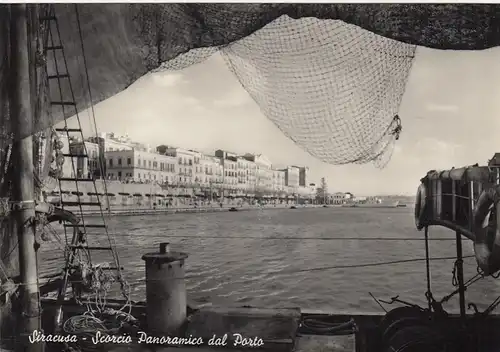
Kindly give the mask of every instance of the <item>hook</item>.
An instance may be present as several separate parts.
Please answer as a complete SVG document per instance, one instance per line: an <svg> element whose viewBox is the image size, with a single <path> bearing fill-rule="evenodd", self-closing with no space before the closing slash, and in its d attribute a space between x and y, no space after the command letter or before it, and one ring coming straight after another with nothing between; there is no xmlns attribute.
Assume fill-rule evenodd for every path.
<svg viewBox="0 0 500 352"><path fill-rule="evenodd" d="M475 311L474 312L475 314L479 314L479 311L476 305L477 304L471 303L468 304L468 309L471 310L471 309Z"/></svg>

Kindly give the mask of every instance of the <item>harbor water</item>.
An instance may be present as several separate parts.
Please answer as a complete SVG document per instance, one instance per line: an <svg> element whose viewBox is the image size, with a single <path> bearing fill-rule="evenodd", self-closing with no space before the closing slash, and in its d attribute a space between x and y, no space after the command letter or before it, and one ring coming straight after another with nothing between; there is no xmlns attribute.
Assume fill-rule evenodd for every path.
<svg viewBox="0 0 500 352"><path fill-rule="evenodd" d="M269 209L239 212L184 214L165 214L138 216L119 216L110 218L109 223L127 279L131 286L133 299L145 299L144 262L140 259L143 253L157 251L159 242L170 242L174 249L190 253L186 263L188 299L198 305L246 305L262 307L300 307L304 309L341 312L382 312L381 308L370 295L387 300L396 295L402 300L424 305L426 286L425 260L385 265L371 265L425 257L424 233L414 229L413 208L300 208L295 210L287 209ZM435 298L439 299L456 289L452 284L453 260L432 260L432 287ZM500 293L498 280L487 278L476 283L467 290L467 302L475 302L480 309L487 307ZM454 241L455 233L447 229L430 228L430 238L451 240L433 240L430 245L431 257L450 257L456 254ZM42 275L62 269L63 253L55 242L43 243L39 259L39 269ZM476 274L475 258L465 258L464 263L466 280ZM464 256L473 254L472 242L463 238ZM454 297L444 308L450 311L458 310L458 298ZM106 242L93 240L99 236L88 235L89 245ZM97 254L93 256L93 264L105 260ZM55 231L62 233L59 225L52 225Z"/></svg>

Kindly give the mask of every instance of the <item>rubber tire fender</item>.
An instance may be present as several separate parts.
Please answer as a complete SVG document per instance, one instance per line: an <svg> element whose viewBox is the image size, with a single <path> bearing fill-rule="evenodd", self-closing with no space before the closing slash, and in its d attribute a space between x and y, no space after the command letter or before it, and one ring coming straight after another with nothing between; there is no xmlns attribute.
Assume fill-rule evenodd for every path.
<svg viewBox="0 0 500 352"><path fill-rule="evenodd" d="M474 246L475 257L478 265L485 275L490 275L500 270L500 232L499 228L500 220L500 186L496 186L484 190L479 197L473 212L473 231L475 235ZM491 228L489 221L491 221L493 216L496 221L495 227ZM492 205L497 212L491 215L491 209ZM483 225L488 222L488 227Z"/></svg>
<svg viewBox="0 0 500 352"><path fill-rule="evenodd" d="M425 221L427 214L427 188L425 184L421 183L418 188L416 197L415 206L415 224L418 231L422 230L426 226Z"/></svg>

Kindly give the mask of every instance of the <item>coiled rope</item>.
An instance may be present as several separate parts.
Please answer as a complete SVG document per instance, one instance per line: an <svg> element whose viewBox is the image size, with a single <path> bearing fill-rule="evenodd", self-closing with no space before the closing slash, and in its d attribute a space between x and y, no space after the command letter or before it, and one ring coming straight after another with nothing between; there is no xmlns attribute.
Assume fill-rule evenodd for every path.
<svg viewBox="0 0 500 352"><path fill-rule="evenodd" d="M311 316L304 317L299 327L299 332L306 334L323 335L339 336L344 335L351 335L357 332L357 327L354 320L352 319L346 322L338 323L338 317L333 316L315 315L309 315Z"/></svg>
<svg viewBox="0 0 500 352"><path fill-rule="evenodd" d="M114 335L119 335L126 325L137 326L138 322L136 318L129 313L109 308L101 312L90 310L81 315L74 316L65 321L63 326L63 330L66 334L73 335L80 337L77 344L70 345L73 349L76 348L82 351L94 351L103 347L92 343L92 338L96 336L97 332L100 332L101 336Z"/></svg>

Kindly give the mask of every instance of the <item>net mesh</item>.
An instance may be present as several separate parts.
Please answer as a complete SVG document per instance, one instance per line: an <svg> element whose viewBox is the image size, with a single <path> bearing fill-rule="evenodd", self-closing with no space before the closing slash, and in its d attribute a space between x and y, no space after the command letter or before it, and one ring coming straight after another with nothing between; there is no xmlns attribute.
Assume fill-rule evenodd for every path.
<svg viewBox="0 0 500 352"><path fill-rule="evenodd" d="M365 163L376 160L378 166L383 166L389 160L388 155L398 134L394 131L399 126L395 121L415 52L416 47L379 36L355 26L340 21L309 18L295 20L287 16L282 16L251 35L220 49L229 69L235 74L241 84L259 106L264 114L285 134L302 148L322 161L332 164ZM212 48L193 50L161 65L157 71L179 69L201 62L218 49Z"/></svg>

